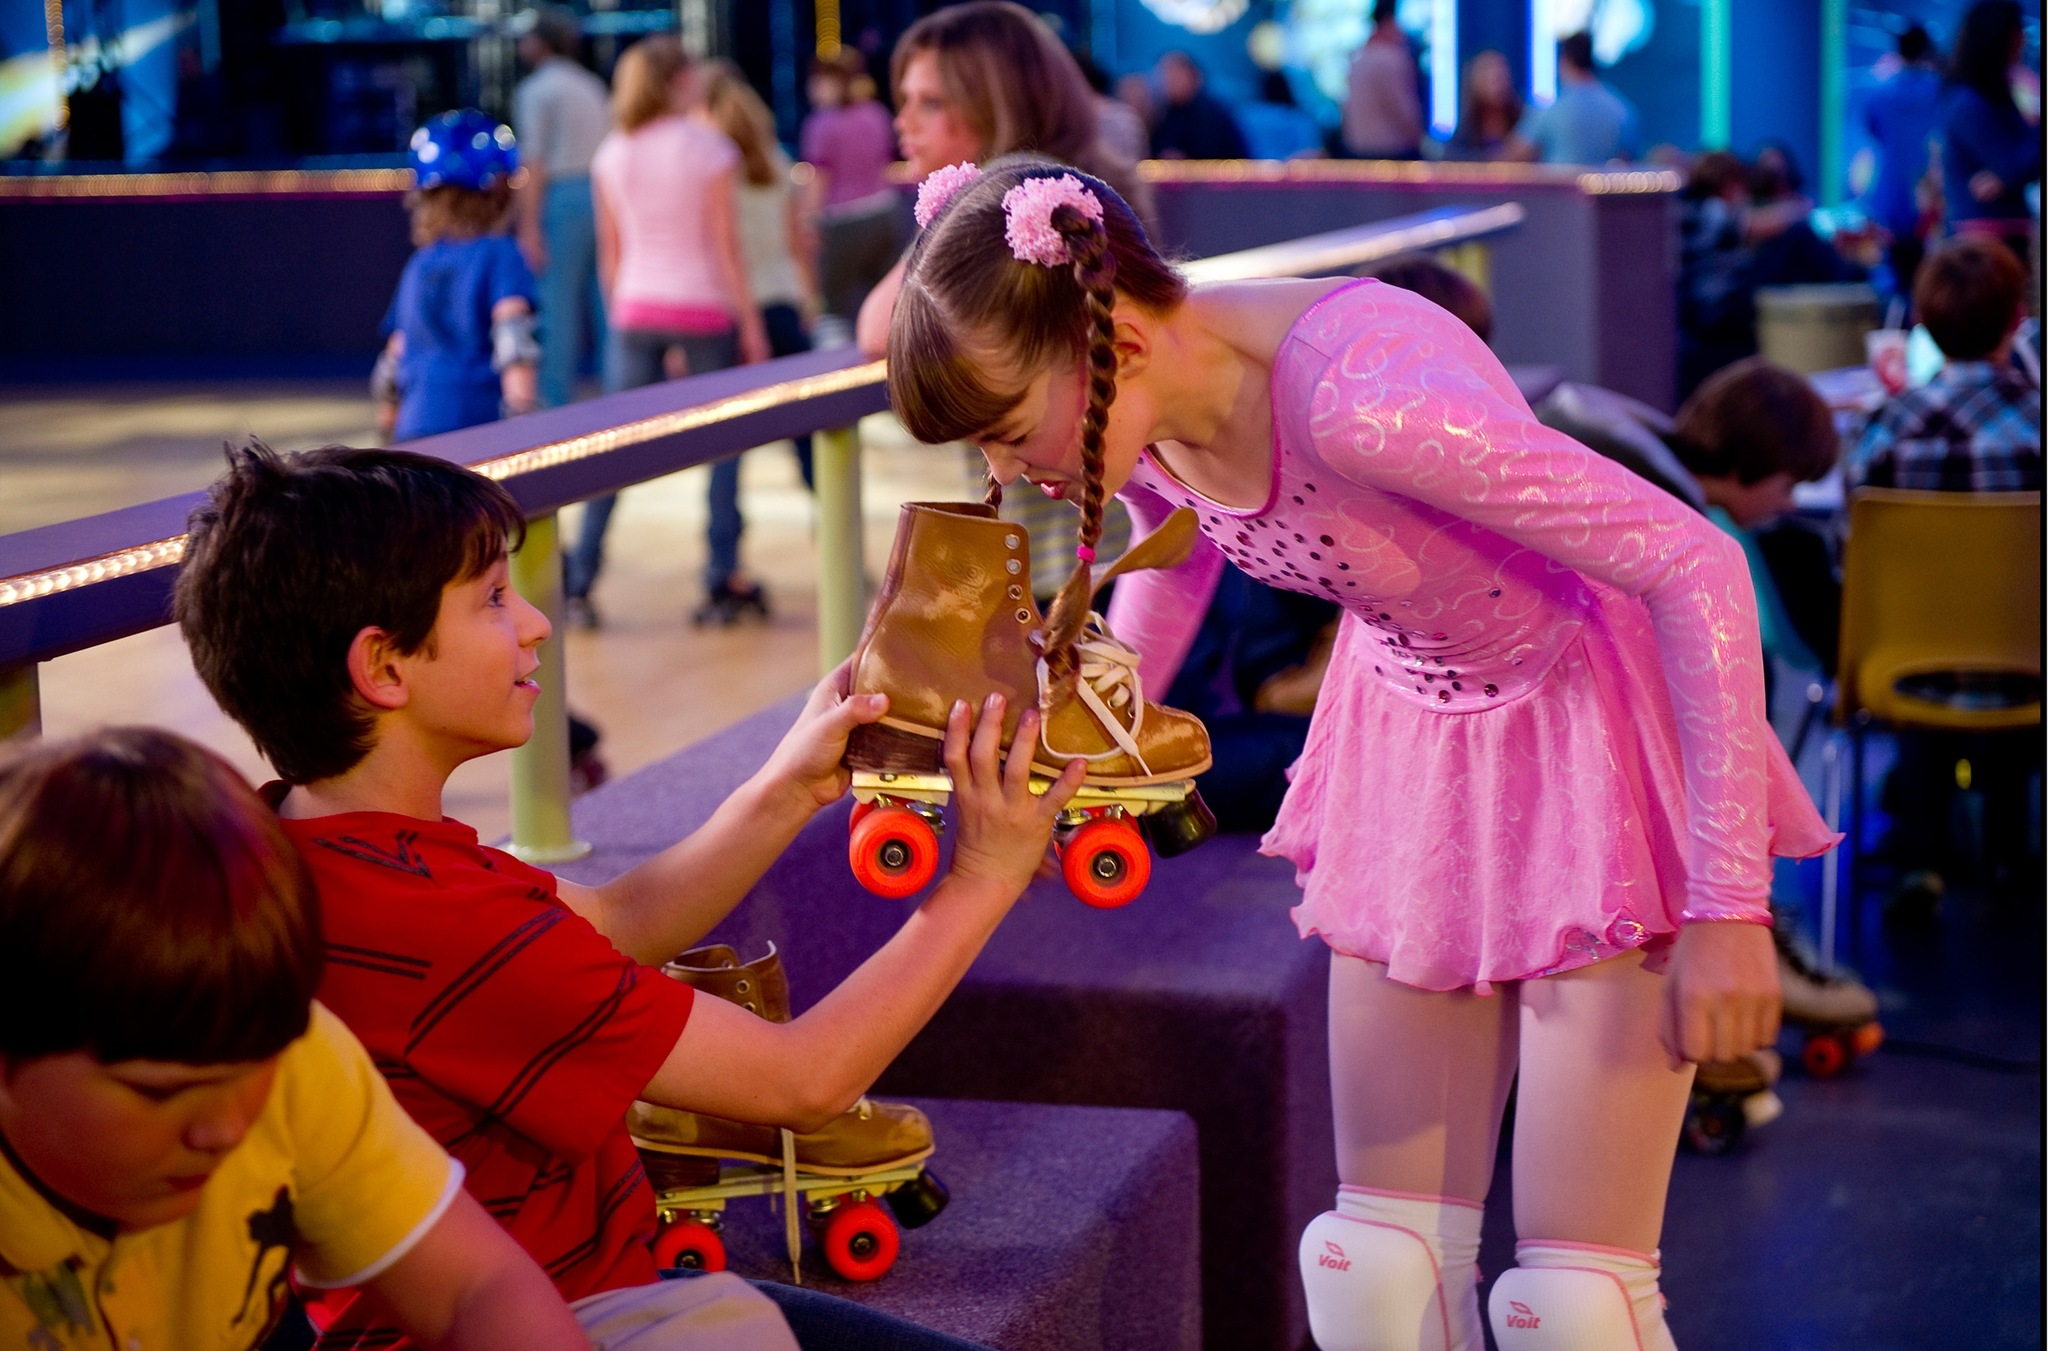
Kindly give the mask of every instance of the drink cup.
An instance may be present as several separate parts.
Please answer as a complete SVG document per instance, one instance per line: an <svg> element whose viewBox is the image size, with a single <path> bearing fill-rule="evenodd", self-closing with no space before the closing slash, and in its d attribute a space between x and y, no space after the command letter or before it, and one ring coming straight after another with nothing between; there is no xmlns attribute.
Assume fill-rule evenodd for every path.
<svg viewBox="0 0 2048 1351"><path fill-rule="evenodd" d="M1905 389L1908 381L1907 358L1908 333L1901 329L1878 329L1865 333L1865 344L1868 365L1889 395L1897 395Z"/></svg>

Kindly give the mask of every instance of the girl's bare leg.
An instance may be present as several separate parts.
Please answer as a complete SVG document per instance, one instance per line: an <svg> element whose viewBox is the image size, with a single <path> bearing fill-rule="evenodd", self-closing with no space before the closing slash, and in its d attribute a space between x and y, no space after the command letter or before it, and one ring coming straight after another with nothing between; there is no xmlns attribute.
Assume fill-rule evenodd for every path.
<svg viewBox="0 0 2048 1351"><path fill-rule="evenodd" d="M1674 1154L1694 1070L1690 1064L1675 1063L1661 1039L1665 979L1643 970L1641 953L1632 953L1585 968L1520 984L1520 1074L1514 1145L1514 1194L1519 1266L1497 1281L1490 1305L1496 1334L1504 1351L1566 1347L1581 1351L1671 1348L1657 1285L1657 1247Z"/></svg>
<svg viewBox="0 0 2048 1351"><path fill-rule="evenodd" d="M1421 991L1389 980L1382 965L1333 954L1330 993L1331 1069L1340 1190L1336 1208L1310 1223L1300 1253L1312 1332L1322 1351L1477 1351L1483 1344L1475 1289L1481 1210L1491 1177L1503 1104L1515 1072L1517 1033L1515 997Z"/></svg>
<svg viewBox="0 0 2048 1351"><path fill-rule="evenodd" d="M1333 953L1330 983L1330 1036L1333 1103L1339 1177L1344 1184L1483 1202L1491 1182L1504 1103L1516 1071L1518 1033L1515 988L1484 998L1465 991L1429 992L1389 980L1384 965Z"/></svg>

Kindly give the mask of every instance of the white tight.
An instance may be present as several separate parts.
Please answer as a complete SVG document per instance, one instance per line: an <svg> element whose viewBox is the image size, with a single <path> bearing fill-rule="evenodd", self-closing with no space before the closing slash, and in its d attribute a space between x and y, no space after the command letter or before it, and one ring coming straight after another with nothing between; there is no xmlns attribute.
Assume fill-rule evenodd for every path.
<svg viewBox="0 0 2048 1351"><path fill-rule="evenodd" d="M1506 1095L1519 1074L1513 1165L1515 1226L1525 1243L1579 1245L1650 1255L1657 1247L1674 1151L1694 1072L1691 1064L1674 1064L1660 1039L1665 980L1644 970L1639 952L1562 974L1498 987L1495 995L1423 991L1388 980L1383 966L1334 953L1330 989L1331 1070L1339 1177L1347 1187L1479 1203L1489 1191ZM1445 1271L1445 1284L1472 1278Z"/></svg>

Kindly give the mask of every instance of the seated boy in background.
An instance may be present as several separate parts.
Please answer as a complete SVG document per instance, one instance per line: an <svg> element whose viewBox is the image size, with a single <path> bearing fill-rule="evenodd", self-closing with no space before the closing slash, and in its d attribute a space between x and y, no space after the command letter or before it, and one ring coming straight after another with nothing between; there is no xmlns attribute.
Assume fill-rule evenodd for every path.
<svg viewBox="0 0 2048 1351"><path fill-rule="evenodd" d="M312 997L323 967L318 904L302 863L272 813L225 762L167 732L116 728L71 741L22 741L0 748L0 1346L48 1351L172 1351L259 1347L285 1308L289 1273L311 1286L360 1285L384 1306L388 1320L429 1346L576 1349L589 1344L544 1275L461 1188L462 1169L401 1111L356 1039Z"/></svg>
<svg viewBox="0 0 2048 1351"><path fill-rule="evenodd" d="M1979 236L1961 236L1941 246L1922 263L1914 289L1915 312L1948 361L1927 385L1901 392L1881 408L1864 431L1852 456L1851 476L1860 486L1969 492L2038 491L2042 488L2041 391L2012 360L2014 338L2025 316L2026 269L2002 242Z"/></svg>
<svg viewBox="0 0 2048 1351"><path fill-rule="evenodd" d="M1922 263L1914 289L1915 311L1948 361L1927 385L1903 391L1879 410L1857 443L1851 466L1851 480L1868 487L1967 492L2039 492L2043 485L2041 434L2042 392L2012 359L2015 337L2025 316L2026 271L2011 250L1997 239L1964 235L1942 245ZM1975 869L1974 849L1959 849L1951 827L1958 795L1973 788L1984 804L1983 849L1992 888L2038 896L2041 861L2035 849L2030 785L2040 773L2039 740L2026 735L1904 731L1881 798L1892 826L1876 852L1891 862L1895 876L1886 911L1888 919L1911 924L1932 922L1955 868Z"/></svg>
<svg viewBox="0 0 2048 1351"><path fill-rule="evenodd" d="M1054 816L1080 783L1080 761L1040 799L1028 790L1028 755L997 764L1001 707L955 708L945 747L960 828L950 873L895 936L813 1009L783 1025L692 990L653 967L697 943L740 900L816 811L844 796L847 733L886 711L883 697L844 698L844 669L820 684L768 763L689 838L601 888L569 883L479 843L475 830L442 816L443 785L462 762L524 743L532 733L536 650L550 624L509 587L507 553L524 533L519 507L500 485L448 462L403 451L331 448L288 459L257 445L239 451L193 523L176 608L201 677L283 776L265 792L309 863L324 902L331 965L321 996L364 1040L404 1106L468 1168L467 1184L572 1299L655 1287L653 1195L624 1123L634 1100L808 1132L839 1126L886 1152L907 1140L929 1152L929 1129L912 1109L860 1103L860 1096L936 1010L1033 876L1049 846ZM813 1313L836 1327L878 1315L785 1286L769 1288L800 1333ZM328 1335L391 1346L352 1306ZM933 1336L889 1319L898 1346ZM1024 712L1017 744L1035 743L1037 711Z"/></svg>

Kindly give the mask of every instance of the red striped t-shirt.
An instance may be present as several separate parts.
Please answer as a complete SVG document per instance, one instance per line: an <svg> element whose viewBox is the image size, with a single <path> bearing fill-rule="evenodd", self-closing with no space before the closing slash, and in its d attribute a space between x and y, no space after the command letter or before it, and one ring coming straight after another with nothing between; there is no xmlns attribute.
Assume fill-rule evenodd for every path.
<svg viewBox="0 0 2048 1351"><path fill-rule="evenodd" d="M467 1168L465 1186L547 1271L566 1300L658 1279L649 1247L655 1226L652 1192L624 1126L624 1116L676 1043L692 1007L693 990L629 958L559 900L553 876L480 843L473 828L368 811L282 822L309 865L321 900L328 958L319 996L356 1033L408 1112ZM346 1309L321 1340L322 1347L392 1348L404 1343L395 1328L375 1325L360 1302Z"/></svg>

